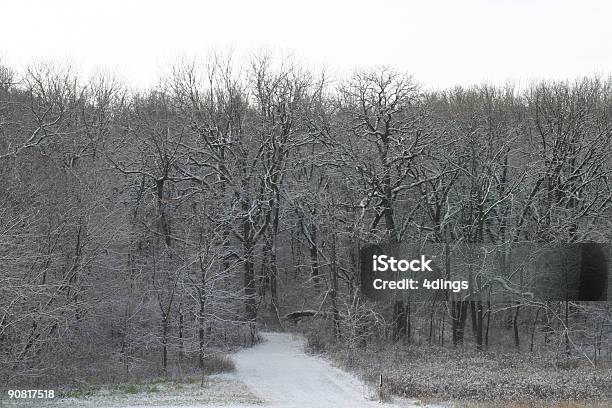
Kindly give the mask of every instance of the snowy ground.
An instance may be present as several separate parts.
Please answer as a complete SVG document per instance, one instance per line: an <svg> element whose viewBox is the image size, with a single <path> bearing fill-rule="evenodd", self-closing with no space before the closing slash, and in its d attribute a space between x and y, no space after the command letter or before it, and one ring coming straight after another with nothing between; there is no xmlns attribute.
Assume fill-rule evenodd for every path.
<svg viewBox="0 0 612 408"><path fill-rule="evenodd" d="M203 385L199 378L187 378L181 381L155 381L145 384L123 384L78 392L70 398L57 398L53 400L18 400L0 399L0 408L36 408L40 407L51 408L109 408L182 407L204 407L208 408L219 407L227 408L237 406L243 408L256 407L261 408L262 401L249 391L246 386L237 380L234 375L223 374L207 377Z"/></svg>
<svg viewBox="0 0 612 408"><path fill-rule="evenodd" d="M303 339L286 333L262 333L263 342L254 347L240 351L232 356L237 368L235 373L208 377L203 385L197 378L186 382L161 381L138 386L130 385L101 389L92 394L47 401L40 400L20 401L0 399L0 406L13 407L86 408L100 407L111 408L161 407L168 408L212 408L216 407L231 408L327 408L412 407L416 406L409 401L398 399L392 402L379 403L365 384L353 376L335 367L326 360L305 353Z"/></svg>
<svg viewBox="0 0 612 408"><path fill-rule="evenodd" d="M398 401L382 404L373 400L372 393L365 384L353 376L335 367L325 360L305 353L303 339L284 333L262 333L264 342L258 346L244 350L232 356L237 368L237 378L259 397L265 400L267 406L289 408L324 407L328 408L395 407L413 407L408 401Z"/></svg>

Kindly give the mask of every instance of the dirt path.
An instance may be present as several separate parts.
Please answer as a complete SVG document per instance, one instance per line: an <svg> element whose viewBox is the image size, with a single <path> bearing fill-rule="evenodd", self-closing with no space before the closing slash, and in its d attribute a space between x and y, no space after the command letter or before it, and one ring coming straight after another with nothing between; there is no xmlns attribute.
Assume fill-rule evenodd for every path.
<svg viewBox="0 0 612 408"><path fill-rule="evenodd" d="M305 354L303 340L293 335L284 333L261 333L264 340L260 345L241 351L232 356L236 364L238 379L244 383L259 397L270 402L270 406L291 408L314 407L328 408L345 407L357 408L362 407L381 407L380 403L368 399L370 393L366 385L353 376L335 367L328 362L318 357ZM413 406L401 400L392 404L383 404L383 406L397 406L408 407Z"/></svg>

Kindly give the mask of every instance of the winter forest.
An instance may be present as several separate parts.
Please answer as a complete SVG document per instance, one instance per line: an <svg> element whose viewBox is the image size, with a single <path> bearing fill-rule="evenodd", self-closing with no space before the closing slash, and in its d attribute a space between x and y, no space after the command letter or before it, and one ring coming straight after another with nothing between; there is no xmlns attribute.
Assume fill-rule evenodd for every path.
<svg viewBox="0 0 612 408"><path fill-rule="evenodd" d="M217 53L202 60L182 60L164 70L158 85L146 90L131 89L104 72L87 78L65 64L35 63L22 70L0 65L0 382L3 388L18 384L42 385L122 381L185 371L205 371L214 355L258 343L260 330L301 332L309 349L374 382L382 374L390 394L447 398L514 398L519 392L534 398L595 399L612 398L612 305L606 302L541 301L491 302L485 296L471 301L438 298L428 302L373 302L360 294L359 250L369 243L465 243L478 244L610 242L612 237L612 78L586 77L564 82L542 81L519 87L486 85L429 90L409 74L387 67L359 70L338 78L289 58L263 52L241 61Z"/></svg>

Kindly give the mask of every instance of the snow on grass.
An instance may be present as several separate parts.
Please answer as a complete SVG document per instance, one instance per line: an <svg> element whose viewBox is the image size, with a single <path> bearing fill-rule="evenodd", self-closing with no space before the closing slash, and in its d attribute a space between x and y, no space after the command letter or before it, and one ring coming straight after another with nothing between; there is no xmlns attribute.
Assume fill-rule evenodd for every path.
<svg viewBox="0 0 612 408"><path fill-rule="evenodd" d="M156 380L140 384L122 384L106 386L98 388L87 388L66 393L53 400L7 400L5 392L4 399L0 399L0 407L15 407L84 408L102 407L107 408L148 407L205 407L254 406L261 405L264 401L252 394L248 388L233 375L225 374L206 377L203 383L201 378L191 377L178 381Z"/></svg>
<svg viewBox="0 0 612 408"><path fill-rule="evenodd" d="M357 350L348 357L346 350L338 348L327 350L326 354L347 368L356 371L372 382L382 373L386 386L391 394L420 398L434 398L440 400L471 401L481 401L485 406L499 403L500 407L526 403L544 406L550 402L574 401L579 406L596 406L601 401L605 407L612 406L612 365L593 367L587 364L565 367L549 356L536 356L524 353L478 352L463 350L450 350L438 348L424 348L395 345L381 346Z"/></svg>

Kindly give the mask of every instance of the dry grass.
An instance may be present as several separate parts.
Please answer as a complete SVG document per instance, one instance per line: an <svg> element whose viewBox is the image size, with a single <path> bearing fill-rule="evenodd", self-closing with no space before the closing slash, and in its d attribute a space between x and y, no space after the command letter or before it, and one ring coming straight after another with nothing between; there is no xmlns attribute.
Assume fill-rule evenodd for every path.
<svg viewBox="0 0 612 408"><path fill-rule="evenodd" d="M610 408L610 402L547 402L543 401L529 402L506 402L502 403L480 402L469 402L462 401L456 402L452 405L456 408Z"/></svg>
<svg viewBox="0 0 612 408"><path fill-rule="evenodd" d="M71 390L57 393L56 398L43 400L31 399L27 400L7 399L6 393L0 393L0 407L31 408L45 407L50 408L87 408L136 406L147 407L170 406L233 406L232 404L252 406L261 404L265 402L251 393L248 387L231 376L218 375L207 377L203 383L200 377L185 377L175 380L169 380L165 378L158 378L140 383L125 383L104 385Z"/></svg>
<svg viewBox="0 0 612 408"><path fill-rule="evenodd" d="M585 364L564 366L550 357L513 353L484 353L423 347L408 347L392 345L369 346L352 352L338 346L328 345L324 347L326 354L346 368L358 372L367 380L377 383L379 374L383 374L386 391L391 394L412 398L459 401L460 405L471 408L490 407L555 407L572 408L612 406L612 367L595 367ZM481 401L480 405L473 401Z"/></svg>
<svg viewBox="0 0 612 408"><path fill-rule="evenodd" d="M202 362L202 369L203 373L208 374L215 374L235 371L235 365L233 361L229 356L222 354L214 354L205 356Z"/></svg>

